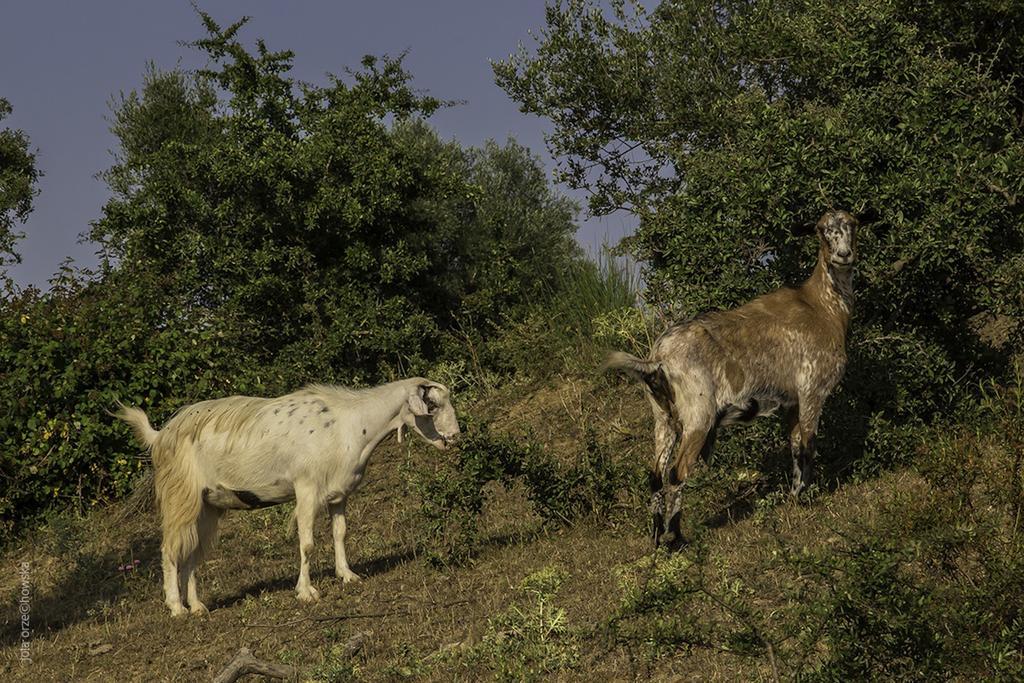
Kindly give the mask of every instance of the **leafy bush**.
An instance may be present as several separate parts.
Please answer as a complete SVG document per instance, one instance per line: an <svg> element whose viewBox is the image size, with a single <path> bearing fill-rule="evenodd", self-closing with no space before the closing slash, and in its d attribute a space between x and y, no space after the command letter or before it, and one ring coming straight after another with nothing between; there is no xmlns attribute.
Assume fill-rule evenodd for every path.
<svg viewBox="0 0 1024 683"><path fill-rule="evenodd" d="M803 524L816 529L783 533L779 528L790 513L760 514L757 521L775 537L757 544L763 559L753 565L767 580L710 555L705 534L683 552L669 557L661 552L620 569L621 604L607 623L616 640L656 661L670 653L706 648L727 650L747 657L761 671L777 668L781 676L823 681L969 678L1018 680L1024 672L1024 601L1024 536L1020 528L1024 491L1021 468L1024 457L1024 375L1019 368L1012 383L986 383L981 392L983 399L964 411L965 425L929 429L927 439L916 442L915 472L906 469L877 502L848 499L859 511L842 512L815 505L816 520L805 514Z"/></svg>
<svg viewBox="0 0 1024 683"><path fill-rule="evenodd" d="M0 539L43 508L82 510L111 495L123 495L145 464L129 434L107 414L117 398L144 406L156 423L168 417L191 396L223 395L240 391L263 391L258 379L221 343L216 329L186 329L161 325L163 311L116 278L91 283L66 271L54 281L52 291L44 295L33 290L11 294L0 303L0 472L8 484L0 493Z"/></svg>
<svg viewBox="0 0 1024 683"><path fill-rule="evenodd" d="M836 446L846 446L846 465L864 456L868 472L909 460L908 429L950 417L965 388L964 378L1006 377L1010 354L1024 340L1024 201L1022 107L1018 85L1024 69L1024 11L1020 3L854 0L671 2L645 8L638 3L572 0L550 7L536 42L494 67L498 82L524 109L552 121L548 144L559 159L559 178L590 193L590 209L599 215L624 208L640 218L639 230L624 245L646 268L647 300L681 318L734 305L785 283L799 282L808 272L818 249L813 240L794 241L789 227L819 217L828 207L877 210L880 219L860 229L855 308L844 400L830 402L825 419L838 427Z"/></svg>
<svg viewBox="0 0 1024 683"><path fill-rule="evenodd" d="M645 658L656 660L669 653L703 648L720 649L748 658L774 657L762 612L753 602L755 591L741 579L715 576L704 539L698 539L686 553L669 554L662 549L638 561L619 569L619 585L622 596L619 607L608 617L607 626L616 642L632 647L639 645Z"/></svg>
<svg viewBox="0 0 1024 683"><path fill-rule="evenodd" d="M619 490L630 481L628 469L614 462L592 435L571 465L562 464L541 446L529 439L515 439L508 435L495 435L485 426L478 428L468 425L459 444L457 461L443 464L432 475L411 475L412 489L422 500L421 514L428 557L439 565L457 564L471 557L479 545L478 521L487 497L486 485L493 481L508 488L519 481L535 511L546 523L571 524L577 519L593 512L607 512L616 501Z"/></svg>

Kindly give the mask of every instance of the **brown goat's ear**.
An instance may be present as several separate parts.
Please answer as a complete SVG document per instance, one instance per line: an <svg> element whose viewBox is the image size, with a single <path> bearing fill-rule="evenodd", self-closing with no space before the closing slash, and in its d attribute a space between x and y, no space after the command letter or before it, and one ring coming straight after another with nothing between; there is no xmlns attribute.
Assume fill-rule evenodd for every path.
<svg viewBox="0 0 1024 683"><path fill-rule="evenodd" d="M856 214L857 219L859 224L869 224L877 221L881 218L879 212L874 206L867 206Z"/></svg>
<svg viewBox="0 0 1024 683"><path fill-rule="evenodd" d="M805 222L794 225L791 229L792 235L799 237L808 236L814 234L816 229L816 222Z"/></svg>

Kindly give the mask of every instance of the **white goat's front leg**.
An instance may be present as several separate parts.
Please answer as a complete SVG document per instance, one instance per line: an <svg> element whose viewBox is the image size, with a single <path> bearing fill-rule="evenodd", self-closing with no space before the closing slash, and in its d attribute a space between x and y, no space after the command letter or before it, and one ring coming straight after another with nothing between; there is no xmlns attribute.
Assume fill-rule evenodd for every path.
<svg viewBox="0 0 1024 683"><path fill-rule="evenodd" d="M345 514L346 501L328 505L332 521L332 530L335 554L335 562L336 576L342 579L344 583L361 581L361 577L352 570L348 563L344 543L347 526Z"/></svg>
<svg viewBox="0 0 1024 683"><path fill-rule="evenodd" d="M162 552L162 559L164 583L165 604L171 611L173 617L183 616L188 613L181 601L179 586L180 576L179 578L178 564L172 557L165 548Z"/></svg>
<svg viewBox="0 0 1024 683"><path fill-rule="evenodd" d="M296 588L298 599L303 602L311 603L319 600L319 593L311 584L309 574L309 557L313 549L313 525L317 504L315 491L307 488L301 489L297 487L295 515L299 540L300 558L300 571Z"/></svg>
<svg viewBox="0 0 1024 683"><path fill-rule="evenodd" d="M210 612L203 602L199 599L197 587L196 570L198 563L196 559L191 559L186 564L185 573L187 577L187 598L190 612L193 614L204 615ZM193 558L196 558L194 553Z"/></svg>

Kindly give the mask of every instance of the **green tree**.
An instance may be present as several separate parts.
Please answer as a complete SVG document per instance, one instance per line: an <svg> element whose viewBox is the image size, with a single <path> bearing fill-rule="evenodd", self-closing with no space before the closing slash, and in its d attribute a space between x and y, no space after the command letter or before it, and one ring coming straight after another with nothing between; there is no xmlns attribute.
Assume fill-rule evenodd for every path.
<svg viewBox="0 0 1024 683"><path fill-rule="evenodd" d="M558 259L571 257L574 208L551 194L537 161L518 145L471 151L438 140L420 120L443 103L413 91L400 60L366 58L347 81L332 76L328 85L297 84L288 76L292 53L269 51L261 41L251 55L236 37L244 21L223 29L201 13L210 37L192 43L210 56L211 67L194 75L149 71L142 93L125 96L115 110L113 130L122 143L115 166L105 175L114 194L91 233L121 270L150 272L160 284L165 316L186 325L215 326L230 344L258 363L286 356L294 370L289 382L303 376L371 381L422 366L439 354L444 332L456 325L456 313L466 309L488 325L549 280ZM507 196L508 191L528 193L519 199Z"/></svg>
<svg viewBox="0 0 1024 683"><path fill-rule="evenodd" d="M16 223L24 222L32 210L33 199L38 191L35 187L40 174L35 165L35 155L29 151L29 139L23 131L3 127L0 131L0 266L13 262L17 262L21 259L15 251L15 243L20 235L15 229ZM0 98L0 122L12 113L11 105L6 99Z"/></svg>
<svg viewBox="0 0 1024 683"><path fill-rule="evenodd" d="M107 257L96 273L63 268L46 293L31 289L0 300L0 507L0 538L39 510L91 504L124 493L143 464L126 428L105 414L117 397L143 407L158 425L184 404L225 394L281 394L311 381L370 383L420 371L466 352L466 339L475 343L557 293L559 274L580 258L573 239L576 205L553 192L536 157L514 142L471 150L441 139L422 119L441 103L413 91L399 60L365 58L361 69L321 86L295 83L288 75L291 53L270 51L259 41L251 54L236 39L242 22L223 29L201 14L210 36L194 43L211 57L209 69L195 74L149 68L141 92L125 95L115 104L111 126L120 143L112 167L104 174L113 194L91 232Z"/></svg>
<svg viewBox="0 0 1024 683"><path fill-rule="evenodd" d="M426 167L439 161L466 188L464 192L428 198L424 206L441 232L454 236L446 248L449 259L438 275L447 279L440 287L449 294L433 312L448 330L454 325L461 332L474 331L484 336L507 321L521 319L529 310L551 298L559 288L565 270L584 258L572 236L576 230L575 217L579 210L577 203L553 191L539 158L510 138L503 146L489 140L482 148L464 148L455 141L444 142L420 120L395 128L398 144L422 156L419 163Z"/></svg>
<svg viewBox="0 0 1024 683"><path fill-rule="evenodd" d="M967 377L1005 369L1007 352L1022 341L1020 318L1024 310L1024 235L1019 198L1024 190L1021 71L1024 67L1024 5L997 0L912 2L908 0L744 0L663 2L650 11L615 1L608 12L595 2L573 0L548 7L546 28L533 51L525 49L495 67L498 82L527 111L551 119L550 148L560 156L561 179L592 192L591 209L600 214L624 207L640 216L640 228L627 245L647 266L648 297L688 315L733 304L807 273L815 246L791 240L789 226L816 218L830 206L876 211L881 218L861 230L855 319L847 381L830 419L845 423L844 438L881 455L890 449L885 424L910 422L946 411Z"/></svg>

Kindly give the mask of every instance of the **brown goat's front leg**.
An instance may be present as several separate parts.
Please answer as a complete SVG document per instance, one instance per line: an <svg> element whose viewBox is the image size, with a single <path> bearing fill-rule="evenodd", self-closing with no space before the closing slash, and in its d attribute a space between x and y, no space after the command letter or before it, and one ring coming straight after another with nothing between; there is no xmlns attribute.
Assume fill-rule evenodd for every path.
<svg viewBox="0 0 1024 683"><path fill-rule="evenodd" d="M799 406L795 405L787 409L783 417L785 434L788 442L793 462L793 486L797 482L801 447L801 431L799 421Z"/></svg>
<svg viewBox="0 0 1024 683"><path fill-rule="evenodd" d="M816 433L821 411L821 405L815 402L802 402L792 411L798 415L794 425L790 430L790 442L793 459L793 477L791 487L791 494L796 497L811 483L813 475L813 466L816 453Z"/></svg>

